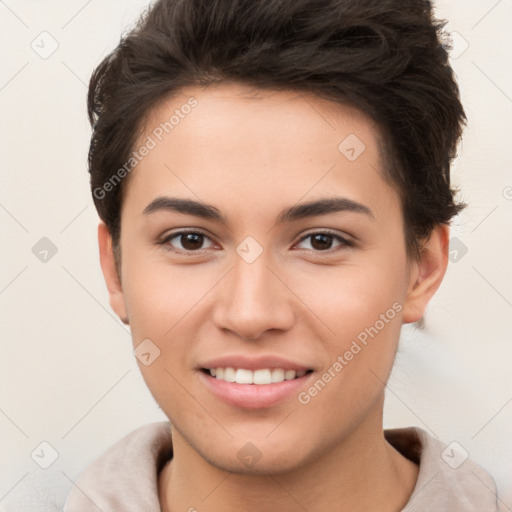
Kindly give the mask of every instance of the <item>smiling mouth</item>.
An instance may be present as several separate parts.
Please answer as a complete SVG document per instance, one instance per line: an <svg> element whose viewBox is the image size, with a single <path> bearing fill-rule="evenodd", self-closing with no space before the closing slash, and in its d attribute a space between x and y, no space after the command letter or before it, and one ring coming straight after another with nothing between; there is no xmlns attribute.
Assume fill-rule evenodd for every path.
<svg viewBox="0 0 512 512"><path fill-rule="evenodd" d="M282 368L265 368L254 370L240 368L226 367L227 368L220 367L216 368L202 368L201 371L216 379L231 383L244 384L265 385L283 382L287 380L292 380L300 378L312 372L312 370L286 370Z"/></svg>

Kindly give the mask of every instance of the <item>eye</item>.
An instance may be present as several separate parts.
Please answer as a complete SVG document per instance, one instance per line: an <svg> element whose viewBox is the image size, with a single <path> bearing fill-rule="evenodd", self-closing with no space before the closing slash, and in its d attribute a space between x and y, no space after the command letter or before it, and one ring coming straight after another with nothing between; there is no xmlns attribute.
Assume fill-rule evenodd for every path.
<svg viewBox="0 0 512 512"><path fill-rule="evenodd" d="M328 231L324 231L318 232L311 233L301 238L300 243L308 239L311 239L310 245L314 251L319 252L326 252L333 248L331 247L334 239L340 242L339 247L347 246L349 247L353 246L353 243L345 238L336 233Z"/></svg>
<svg viewBox="0 0 512 512"><path fill-rule="evenodd" d="M170 246L170 250L177 252L187 253L202 252L204 240L209 238L206 234L200 231L180 231L168 235L158 243L162 245L166 245ZM175 247L172 242L175 238L181 247Z"/></svg>

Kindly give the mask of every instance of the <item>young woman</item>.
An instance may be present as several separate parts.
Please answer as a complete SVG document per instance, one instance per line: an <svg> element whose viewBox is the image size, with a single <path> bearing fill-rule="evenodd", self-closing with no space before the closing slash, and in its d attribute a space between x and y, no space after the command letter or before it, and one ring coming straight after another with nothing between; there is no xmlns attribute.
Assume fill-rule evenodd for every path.
<svg viewBox="0 0 512 512"><path fill-rule="evenodd" d="M134 347L145 382L170 421L143 426L114 445L82 474L69 497L64 511L326 511L497 511L496 487L490 475L460 452L417 427L383 430L384 389L393 365L402 324L421 321L425 308L442 281L447 265L449 221L465 205L455 202L449 172L465 118L448 56L440 41L441 22L434 19L429 1L367 0L161 0L155 3L94 72L89 88L89 114L93 129L89 158L92 196L102 221L98 229L101 263L113 310L131 327Z"/></svg>

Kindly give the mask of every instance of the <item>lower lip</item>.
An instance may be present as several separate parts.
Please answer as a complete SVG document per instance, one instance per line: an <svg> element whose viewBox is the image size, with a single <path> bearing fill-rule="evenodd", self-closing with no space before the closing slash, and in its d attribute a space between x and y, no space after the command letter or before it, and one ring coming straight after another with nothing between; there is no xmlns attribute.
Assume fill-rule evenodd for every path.
<svg viewBox="0 0 512 512"><path fill-rule="evenodd" d="M301 377L281 382L262 385L230 383L213 377L199 370L200 378L210 391L220 399L229 404L237 407L251 409L260 409L272 407L292 397L296 396L300 390L312 377L313 373L309 373Z"/></svg>

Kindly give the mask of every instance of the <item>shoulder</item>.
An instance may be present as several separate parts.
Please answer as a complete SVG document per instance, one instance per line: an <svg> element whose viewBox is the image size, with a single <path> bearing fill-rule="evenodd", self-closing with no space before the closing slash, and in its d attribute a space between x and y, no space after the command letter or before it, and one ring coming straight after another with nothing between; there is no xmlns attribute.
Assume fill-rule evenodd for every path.
<svg viewBox="0 0 512 512"><path fill-rule="evenodd" d="M424 430L417 427L384 430L387 441L406 457L420 465L417 482L410 500L402 512L419 512L425 510L443 510L471 512L496 512L498 508L498 501L496 485L490 474L478 464L470 459L467 451L457 441L446 444Z"/></svg>
<svg viewBox="0 0 512 512"><path fill-rule="evenodd" d="M91 512L100 509L106 512L112 510L159 510L158 493L158 473L165 463L172 455L171 427L169 422L158 422L145 425L129 433L108 449L90 465L85 470L75 482L64 506L64 512Z"/></svg>

